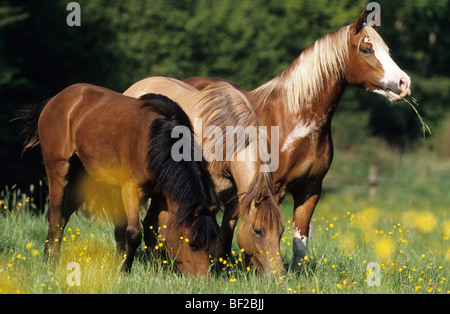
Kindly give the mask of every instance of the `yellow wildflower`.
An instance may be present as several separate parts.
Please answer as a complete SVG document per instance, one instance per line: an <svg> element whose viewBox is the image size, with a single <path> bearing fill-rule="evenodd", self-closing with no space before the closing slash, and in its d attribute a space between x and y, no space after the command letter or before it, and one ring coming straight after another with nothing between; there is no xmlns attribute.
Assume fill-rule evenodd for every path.
<svg viewBox="0 0 450 314"><path fill-rule="evenodd" d="M380 259L384 261L389 259L390 257L393 253L395 249L395 246L393 241L389 238L382 238L377 241L374 245L375 255Z"/></svg>
<svg viewBox="0 0 450 314"><path fill-rule="evenodd" d="M402 219L405 224L418 230L423 233L429 233L433 231L436 227L438 223L438 219L434 214L430 212L426 212L408 211L403 214Z"/></svg>

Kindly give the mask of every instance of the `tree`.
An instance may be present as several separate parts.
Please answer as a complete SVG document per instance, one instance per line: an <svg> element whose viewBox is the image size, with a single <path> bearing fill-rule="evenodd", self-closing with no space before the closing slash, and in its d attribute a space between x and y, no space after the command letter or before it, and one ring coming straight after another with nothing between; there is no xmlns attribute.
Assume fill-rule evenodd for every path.
<svg viewBox="0 0 450 314"><path fill-rule="evenodd" d="M93 83L121 92L137 81L145 77L160 75L183 79L192 76L217 76L233 80L247 89L253 89L281 73L306 48L322 36L354 20L367 5L367 1L285 0L281 1L261 0L182 0L118 0L113 2L104 0L80 0L81 27L69 27L66 22L68 1L41 0L20 2L0 1L0 95L2 110L0 114L0 152L1 174L0 185L34 181L43 174L39 152L25 154L25 160L20 161L21 141L19 125L4 124L13 117L15 111L20 105L50 98L67 86L79 82ZM393 1L381 0L382 25L378 30L389 46L395 61L412 77L412 92L422 106L418 109L432 129L445 119L450 90L449 68L450 22L449 2L445 0ZM357 129L339 128L356 132L364 127L369 128L359 133L381 137L398 146L406 147L421 138L417 116L404 104L390 105L382 97L354 88L348 88L335 115L354 116L358 123ZM337 123L346 119L336 119Z"/></svg>

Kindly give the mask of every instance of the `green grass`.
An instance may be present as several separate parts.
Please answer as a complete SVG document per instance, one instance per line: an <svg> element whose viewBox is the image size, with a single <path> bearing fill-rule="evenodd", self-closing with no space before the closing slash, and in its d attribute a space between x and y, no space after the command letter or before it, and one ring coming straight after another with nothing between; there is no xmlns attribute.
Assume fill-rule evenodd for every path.
<svg viewBox="0 0 450 314"><path fill-rule="evenodd" d="M448 235L444 234L444 228L449 228L450 220L446 211L429 212L414 207L405 212L385 206L381 200L370 202L329 195L324 197L313 220L313 240L301 269L297 270L292 267L292 227L290 222L286 221L286 230L281 242L281 247L287 270L286 276L274 275L272 279L261 278L253 268L247 269L240 260L241 254L235 245L234 254L226 263L215 261L223 269L214 273L211 280L205 282L199 279L184 277L155 259L148 260L142 250L138 251L138 257L134 264L131 274L126 275L119 272L121 260L114 252L114 243L111 225L90 220L80 215L73 216L66 230L59 267L54 268L44 263L42 254L47 225L45 216L33 214L30 210L15 209L12 213L4 209L0 217L0 292L5 293L233 293L445 293L450 293L449 276L450 252ZM368 264L376 261L380 266L381 283L380 287L367 285ZM65 270L69 262L77 262L81 268L80 286L69 287L66 280L72 269ZM414 221L414 214L427 218L427 222Z"/></svg>
<svg viewBox="0 0 450 314"><path fill-rule="evenodd" d="M292 199L288 196L283 206L286 229L281 241L281 253L285 263L286 275L274 274L271 279L262 278L253 267L247 268L237 245L233 245L233 255L226 261L215 260L212 278L208 281L182 276L171 268L171 261L164 262L153 258L148 259L140 246L131 274L122 274L119 270L123 258L116 256L112 225L77 214L73 215L65 231L59 266L54 267L43 262L43 250L48 226L45 214L38 213L34 200L28 197L26 192L11 189L0 192L0 293L203 293L249 294L258 293L294 294L299 293L405 293L450 294L450 238L449 163L415 155L405 158L391 158L395 171L390 171L390 178L409 180L409 187L379 187L376 198L367 198L367 187L362 186L348 187L327 186L313 216L312 227L312 238L307 255L300 268L292 266ZM349 160L338 155L328 176L347 175L339 165L351 163L357 164L357 160ZM75 261L80 267L80 286L69 286L66 281L73 271L66 266ZM378 270L367 268L371 264L379 266L380 286L370 285Z"/></svg>

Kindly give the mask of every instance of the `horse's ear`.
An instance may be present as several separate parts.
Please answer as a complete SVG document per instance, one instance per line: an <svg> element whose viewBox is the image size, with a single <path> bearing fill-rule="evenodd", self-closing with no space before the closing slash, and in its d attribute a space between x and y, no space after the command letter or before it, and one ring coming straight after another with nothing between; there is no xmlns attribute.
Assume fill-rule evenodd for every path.
<svg viewBox="0 0 450 314"><path fill-rule="evenodd" d="M353 34L358 34L361 30L362 29L365 22L365 11L364 9L358 18L351 26L350 30L351 30Z"/></svg>
<svg viewBox="0 0 450 314"><path fill-rule="evenodd" d="M372 18L372 20L367 23L370 27L371 26L376 32L380 24L381 17L381 13L378 11Z"/></svg>

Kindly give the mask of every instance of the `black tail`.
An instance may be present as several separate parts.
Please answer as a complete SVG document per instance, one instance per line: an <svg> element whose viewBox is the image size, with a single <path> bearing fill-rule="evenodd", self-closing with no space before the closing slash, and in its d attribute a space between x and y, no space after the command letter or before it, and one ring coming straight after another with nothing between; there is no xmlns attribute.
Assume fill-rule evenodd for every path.
<svg viewBox="0 0 450 314"><path fill-rule="evenodd" d="M43 109L49 100L47 100L37 104L31 104L23 106L16 112L16 117L10 121L23 120L23 128L22 132L26 137L24 144L23 152L38 145L39 144L38 125L38 121L41 113Z"/></svg>
<svg viewBox="0 0 450 314"><path fill-rule="evenodd" d="M194 145L198 145L194 142L194 133L188 116L177 104L165 96L153 94L147 94L140 98L147 101L143 106L165 117L154 120L149 131L149 141L150 145L147 157L148 166L158 179L158 187L180 206L175 216L175 225L190 227L199 247L205 247L217 239L219 228L215 219L209 208L213 206L212 195L212 181L206 167L206 163L202 160L198 161L194 160ZM172 138L172 129L183 126L189 130L190 151L189 153L190 159L186 160L175 161L172 155L172 148L179 138Z"/></svg>

